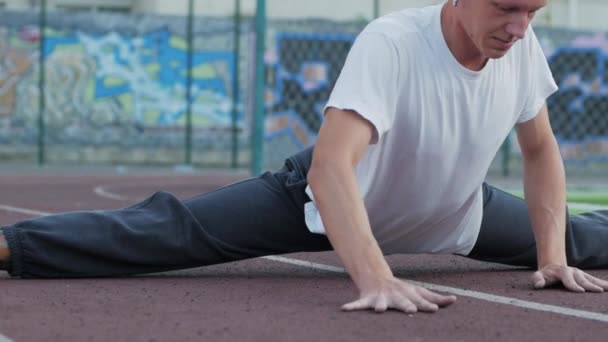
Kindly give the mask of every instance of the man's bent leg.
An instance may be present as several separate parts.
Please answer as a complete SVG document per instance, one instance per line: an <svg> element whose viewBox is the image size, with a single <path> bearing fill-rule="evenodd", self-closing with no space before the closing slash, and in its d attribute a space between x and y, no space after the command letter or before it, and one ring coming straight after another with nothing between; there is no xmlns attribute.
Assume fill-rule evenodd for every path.
<svg viewBox="0 0 608 342"><path fill-rule="evenodd" d="M303 190L306 185L305 174L287 167L275 174L267 173L260 177L240 182L182 202L169 193L159 192L137 205L120 210L67 213L20 222L3 228L11 253L10 274L27 278L34 277L78 277L113 276L146 273L209 265L265 255L304 251L318 251L332 249L326 236L310 233L305 226L303 208L306 197Z"/></svg>
<svg viewBox="0 0 608 342"><path fill-rule="evenodd" d="M527 205L524 200L486 184L483 184L484 200L483 218L479 236L474 248L468 257L478 260L518 266L537 267L535 242ZM566 219L566 248L569 265L585 269L608 267L608 223L608 210L601 210L578 215L568 215Z"/></svg>

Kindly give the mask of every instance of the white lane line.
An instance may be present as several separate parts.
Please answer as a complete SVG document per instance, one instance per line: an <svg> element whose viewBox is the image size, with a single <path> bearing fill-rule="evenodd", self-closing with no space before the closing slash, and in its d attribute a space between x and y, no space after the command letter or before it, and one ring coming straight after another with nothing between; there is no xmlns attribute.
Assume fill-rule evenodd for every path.
<svg viewBox="0 0 608 342"><path fill-rule="evenodd" d="M608 322L608 314L572 309L570 308L544 304L516 299L508 297L494 295L486 293L439 285L408 280L408 282L428 289L452 294L464 297L468 297L495 303L507 305L539 311L554 313L562 315L585 319L603 322ZM269 256L263 258L265 259L314 269L338 273L346 273L344 268L277 256Z"/></svg>
<svg viewBox="0 0 608 342"><path fill-rule="evenodd" d="M0 203L0 210L4 210L5 211L18 213L35 216L44 216L49 215L49 213L32 210L24 208L20 208L6 205L1 205Z"/></svg>
<svg viewBox="0 0 608 342"><path fill-rule="evenodd" d="M562 315L585 319L604 322L608 322L608 315L606 314L569 308L526 301L508 297L500 296L474 291L422 282L409 281L409 282L428 289L486 301L494 303L509 305L538 311L554 313ZM301 260L277 256L267 256L262 258L264 259L319 270L346 274L344 268ZM8 211L30 214L37 216L51 215L52 214L23 208L19 208L2 205L0 205L0 209Z"/></svg>
<svg viewBox="0 0 608 342"><path fill-rule="evenodd" d="M301 260L289 258L278 256L266 256L261 258L265 259L299 266L306 267L314 269L319 270L327 271L337 273L346 273L345 268L339 267L317 263Z"/></svg>
<svg viewBox="0 0 608 342"><path fill-rule="evenodd" d="M128 197L113 193L109 191L105 190L103 186L98 186L94 188L93 192L99 196L102 197L114 200L123 201L128 201L129 199Z"/></svg>
<svg viewBox="0 0 608 342"><path fill-rule="evenodd" d="M513 298L495 295L474 291L426 283L411 281L414 284L432 290L449 293L460 296L473 298L500 304L510 305L522 308L553 313L602 322L608 322L608 314L599 313L595 312L580 310L557 306L526 301Z"/></svg>
<svg viewBox="0 0 608 342"><path fill-rule="evenodd" d="M9 338L5 336L0 334L0 342L12 342L14 341Z"/></svg>

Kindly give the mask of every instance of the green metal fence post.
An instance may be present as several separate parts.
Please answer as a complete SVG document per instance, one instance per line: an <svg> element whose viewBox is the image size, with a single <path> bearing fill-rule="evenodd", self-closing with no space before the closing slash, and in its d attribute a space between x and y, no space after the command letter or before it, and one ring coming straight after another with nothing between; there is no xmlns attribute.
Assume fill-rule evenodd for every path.
<svg viewBox="0 0 608 342"><path fill-rule="evenodd" d="M374 0L374 18L378 18L380 15L380 0Z"/></svg>
<svg viewBox="0 0 608 342"><path fill-rule="evenodd" d="M185 165L192 165L192 107L193 98L192 100L193 62L193 33L194 11L194 0L189 0L188 5L187 30L187 69L186 92L186 123L185 146Z"/></svg>
<svg viewBox="0 0 608 342"><path fill-rule="evenodd" d="M240 51L240 39L241 33L240 29L241 21L241 0L235 0L234 27L234 67L233 82L232 86L233 90L232 117L232 168L238 168L238 128L237 124L238 116L238 106L240 98L240 75L239 71Z"/></svg>
<svg viewBox="0 0 608 342"><path fill-rule="evenodd" d="M256 7L256 34L255 45L256 50L255 86L255 110L253 122L252 147L252 152L251 171L252 175L256 176L262 173L263 159L264 127L265 111L265 62L264 57L265 51L266 23L266 0L257 0Z"/></svg>
<svg viewBox="0 0 608 342"><path fill-rule="evenodd" d="M46 8L47 4L46 0L41 0L40 4L39 27L40 40L39 55L39 105L38 126L39 130L38 135L38 164L41 166L45 164L45 128L44 117L46 104L45 99L46 92L45 91L45 29L47 21L47 10Z"/></svg>

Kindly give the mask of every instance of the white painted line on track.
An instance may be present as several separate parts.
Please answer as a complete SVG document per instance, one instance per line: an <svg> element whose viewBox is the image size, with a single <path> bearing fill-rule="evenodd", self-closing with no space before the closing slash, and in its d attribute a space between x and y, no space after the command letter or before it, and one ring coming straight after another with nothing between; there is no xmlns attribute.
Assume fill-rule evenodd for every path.
<svg viewBox="0 0 608 342"><path fill-rule="evenodd" d="M128 201L129 199L128 197L110 192L110 191L105 190L103 186L98 186L94 188L93 192L99 196L102 197L114 200L123 201Z"/></svg>
<svg viewBox="0 0 608 342"><path fill-rule="evenodd" d="M594 312L574 309L522 300L480 292L445 286L407 280L411 283L428 289L481 300L494 303L507 305L539 311L553 313L572 317L603 322L608 322L608 314ZM263 259L329 272L346 274L345 268L278 256L267 256L261 258ZM36 216L50 215L52 213L47 213L24 208L13 207L0 204L0 209L8 211L30 214ZM0 338L0 342L3 342Z"/></svg>
<svg viewBox="0 0 608 342"><path fill-rule="evenodd" d="M302 260L289 258L278 256L266 256L261 258L265 259L299 266L306 267L314 269L319 270L327 271L337 273L346 273L345 268L328 265L311 262Z"/></svg>
<svg viewBox="0 0 608 342"><path fill-rule="evenodd" d="M452 294L486 301L494 303L509 305L533 310L554 313L579 318L604 322L608 322L608 314L579 310L563 307L526 301L508 297L494 295L480 292L445 286L408 280L408 282L428 289ZM270 260L320 270L338 273L346 273L344 268L294 259L277 256L268 256L262 258Z"/></svg>
<svg viewBox="0 0 608 342"><path fill-rule="evenodd" d="M11 212L19 213L28 215L37 216L44 216L49 215L49 213L38 211L33 210L24 208L20 208L6 205L1 205L0 203L0 210Z"/></svg>
<svg viewBox="0 0 608 342"><path fill-rule="evenodd" d="M0 334L0 342L12 342L14 341L9 338L5 336Z"/></svg>
<svg viewBox="0 0 608 342"><path fill-rule="evenodd" d="M608 314L580 310L557 306L526 301L513 298L495 295L474 291L420 282L410 281L413 284L424 287L431 290L449 293L460 296L473 298L490 302L501 304L510 305L522 308L559 314L579 318L604 322L608 322Z"/></svg>

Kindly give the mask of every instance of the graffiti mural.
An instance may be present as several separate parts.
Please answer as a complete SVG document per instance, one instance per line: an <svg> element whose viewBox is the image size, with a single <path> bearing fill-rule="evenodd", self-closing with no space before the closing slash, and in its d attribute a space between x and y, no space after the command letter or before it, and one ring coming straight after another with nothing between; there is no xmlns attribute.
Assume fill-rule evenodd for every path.
<svg viewBox="0 0 608 342"><path fill-rule="evenodd" d="M6 121L14 111L17 100L16 89L17 84L30 69L35 62L37 54L32 54L20 49L11 47L8 29L0 29L0 118Z"/></svg>
<svg viewBox="0 0 608 342"><path fill-rule="evenodd" d="M76 142L124 141L126 136L165 129L183 129L186 119L187 43L182 32L173 33L169 25L159 26L137 34L127 30L92 30L69 22L56 27L51 24L45 31L45 96L46 102L45 119L49 142ZM12 27L0 27L0 119L4 123L0 128L0 135L9 136L15 131L33 131L38 119L39 73L38 65L40 34L37 27L25 24ZM192 57L193 126L198 129L227 129L232 126L232 81L236 66L233 50L219 49L195 50ZM21 135L22 139L30 141L31 137ZM179 18L182 25L185 19Z"/></svg>

